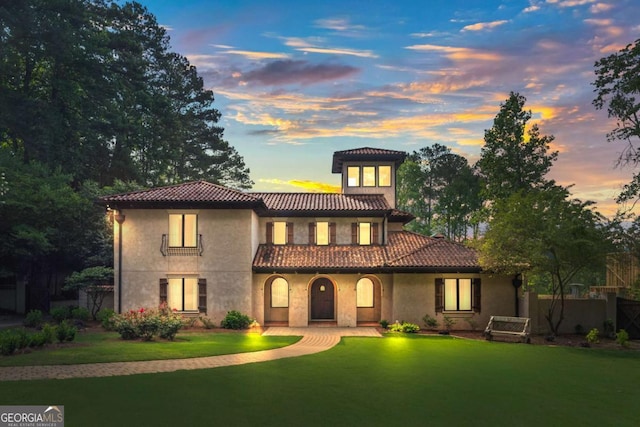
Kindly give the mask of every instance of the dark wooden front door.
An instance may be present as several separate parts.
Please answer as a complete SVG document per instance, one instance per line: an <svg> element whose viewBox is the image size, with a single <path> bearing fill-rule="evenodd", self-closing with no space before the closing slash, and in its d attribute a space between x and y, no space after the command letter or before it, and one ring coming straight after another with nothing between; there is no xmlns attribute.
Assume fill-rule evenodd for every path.
<svg viewBox="0 0 640 427"><path fill-rule="evenodd" d="M322 278L313 282L311 290L311 320L330 320L334 319L334 285L330 280Z"/></svg>

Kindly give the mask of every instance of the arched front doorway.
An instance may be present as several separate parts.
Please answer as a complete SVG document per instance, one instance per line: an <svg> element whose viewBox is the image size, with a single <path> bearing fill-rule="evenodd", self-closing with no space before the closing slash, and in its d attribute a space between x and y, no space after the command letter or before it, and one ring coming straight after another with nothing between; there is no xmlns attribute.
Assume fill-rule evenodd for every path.
<svg viewBox="0 0 640 427"><path fill-rule="evenodd" d="M310 320L335 320L335 287L332 281L326 278L318 278L312 283L310 293Z"/></svg>

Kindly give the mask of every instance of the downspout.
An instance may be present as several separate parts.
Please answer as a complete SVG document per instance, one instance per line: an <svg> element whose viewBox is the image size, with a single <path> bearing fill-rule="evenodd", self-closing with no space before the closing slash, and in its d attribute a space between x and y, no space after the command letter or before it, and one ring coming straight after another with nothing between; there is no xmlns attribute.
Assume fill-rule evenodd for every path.
<svg viewBox="0 0 640 427"><path fill-rule="evenodd" d="M123 248L122 240L123 232L122 234L123 224L125 220L125 216L121 211L117 211L119 212L115 215L115 219L118 224L118 309L118 313L122 312L121 308L122 304L122 246Z"/></svg>

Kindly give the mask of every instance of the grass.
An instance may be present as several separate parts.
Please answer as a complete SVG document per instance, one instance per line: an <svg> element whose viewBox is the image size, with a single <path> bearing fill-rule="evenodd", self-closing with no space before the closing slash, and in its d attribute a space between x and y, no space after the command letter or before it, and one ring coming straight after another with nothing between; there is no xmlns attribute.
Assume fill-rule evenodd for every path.
<svg viewBox="0 0 640 427"><path fill-rule="evenodd" d="M298 341L300 337L263 337L257 334L212 333L202 332L182 332L178 334L173 342L161 340L147 342L122 340L117 333L93 332L82 332L77 335L75 343L59 346L51 346L42 350L35 350L31 353L0 357L0 366L17 366L98 363L105 362L137 361L201 357L264 350L286 346Z"/></svg>
<svg viewBox="0 0 640 427"><path fill-rule="evenodd" d="M369 338L346 338L332 350L310 356L215 369L107 378L11 382L0 383L0 404L64 404L68 425L112 426L207 425L404 426L486 426L568 426L637 425L637 402L640 397L640 354L635 352L493 343L438 337L387 337L383 339Z"/></svg>

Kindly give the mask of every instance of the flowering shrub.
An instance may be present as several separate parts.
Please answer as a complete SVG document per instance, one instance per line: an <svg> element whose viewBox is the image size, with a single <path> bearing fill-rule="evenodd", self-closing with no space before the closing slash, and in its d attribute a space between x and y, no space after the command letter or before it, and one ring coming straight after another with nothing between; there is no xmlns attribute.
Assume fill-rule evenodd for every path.
<svg viewBox="0 0 640 427"><path fill-rule="evenodd" d="M121 338L126 340L141 339L145 341L150 341L156 336L169 340L173 340L178 331L183 327L183 323L181 315L174 310L170 310L164 303L157 310L141 308L137 310L132 310L122 314L116 314L110 319L113 325L113 329L120 334Z"/></svg>

